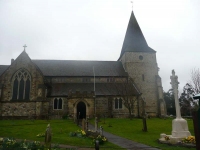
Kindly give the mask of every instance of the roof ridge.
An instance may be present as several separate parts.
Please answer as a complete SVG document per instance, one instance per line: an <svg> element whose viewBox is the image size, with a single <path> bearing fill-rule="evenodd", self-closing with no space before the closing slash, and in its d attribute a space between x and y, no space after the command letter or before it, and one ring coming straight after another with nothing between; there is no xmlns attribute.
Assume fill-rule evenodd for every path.
<svg viewBox="0 0 200 150"><path fill-rule="evenodd" d="M92 62L119 62L115 60L109 60L111 61L107 60L103 61L105 60L65 60L51 59L30 59L33 61L79 61Z"/></svg>

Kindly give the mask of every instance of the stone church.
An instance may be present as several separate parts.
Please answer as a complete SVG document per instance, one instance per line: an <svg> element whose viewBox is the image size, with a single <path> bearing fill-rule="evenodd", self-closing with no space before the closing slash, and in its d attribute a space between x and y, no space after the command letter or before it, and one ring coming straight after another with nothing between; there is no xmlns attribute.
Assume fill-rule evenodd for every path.
<svg viewBox="0 0 200 150"><path fill-rule="evenodd" d="M132 11L122 47L121 52L117 61L90 61L68 60L34 60L27 54L25 50L15 59L11 59L11 65L0 65L0 117L4 119L12 117L15 118L30 118L28 117L43 118L46 116L50 116L53 118L59 118L65 116L75 118L79 117L80 118L99 116L116 117L128 117L130 114L136 117L141 117L145 112L150 116L160 116L166 114L165 103L163 99L163 90L161 80L158 74L158 70L159 70L156 59L156 51L149 47L135 17Z"/></svg>

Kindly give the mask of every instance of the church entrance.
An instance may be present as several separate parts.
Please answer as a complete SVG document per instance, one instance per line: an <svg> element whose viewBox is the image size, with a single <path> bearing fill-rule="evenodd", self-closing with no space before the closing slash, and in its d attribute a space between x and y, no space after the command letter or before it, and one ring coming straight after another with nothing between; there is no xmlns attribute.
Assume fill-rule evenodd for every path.
<svg viewBox="0 0 200 150"><path fill-rule="evenodd" d="M87 118L86 117L86 106L84 102L79 102L77 105L77 119L78 117L78 113L79 115L79 119Z"/></svg>

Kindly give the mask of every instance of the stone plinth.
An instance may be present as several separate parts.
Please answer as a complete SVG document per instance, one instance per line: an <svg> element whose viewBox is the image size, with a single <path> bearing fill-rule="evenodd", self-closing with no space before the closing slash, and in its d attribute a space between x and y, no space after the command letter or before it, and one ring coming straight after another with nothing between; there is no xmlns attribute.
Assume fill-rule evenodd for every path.
<svg viewBox="0 0 200 150"><path fill-rule="evenodd" d="M172 123L172 137L178 137L183 138L187 137L191 135L188 129L188 125L186 120L182 118L178 119L177 118L173 120Z"/></svg>

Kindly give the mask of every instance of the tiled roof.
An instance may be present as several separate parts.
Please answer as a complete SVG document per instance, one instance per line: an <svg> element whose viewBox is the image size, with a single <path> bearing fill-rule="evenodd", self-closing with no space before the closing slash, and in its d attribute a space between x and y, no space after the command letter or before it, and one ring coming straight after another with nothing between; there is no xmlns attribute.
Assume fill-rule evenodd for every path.
<svg viewBox="0 0 200 150"><path fill-rule="evenodd" d="M149 47L142 32L138 23L135 17L133 12L132 11L131 15L127 29L123 44L120 56L119 60L120 59L122 55L126 52L156 52L151 48Z"/></svg>
<svg viewBox="0 0 200 150"><path fill-rule="evenodd" d="M89 94L93 92L94 90L94 83L67 83L63 84L53 84L52 87L51 95L49 96L68 96L69 92L75 93L78 92L82 93L85 92L89 93ZM95 95L99 96L102 95L108 96L113 95L120 95L119 87L122 87L124 86L124 83L96 83L95 86ZM137 90L133 85L127 85L130 86L129 89L131 91L131 95L139 95L138 91ZM121 91L122 88L120 88Z"/></svg>
<svg viewBox="0 0 200 150"><path fill-rule="evenodd" d="M94 73L95 71L95 76L127 76L127 74L124 69L121 62L117 61L86 61L66 60L32 60L33 63L37 65L45 77L46 76L94 76ZM93 66L94 68L94 72L93 71Z"/></svg>
<svg viewBox="0 0 200 150"><path fill-rule="evenodd" d="M0 77L4 72L9 66L10 65L0 65Z"/></svg>

